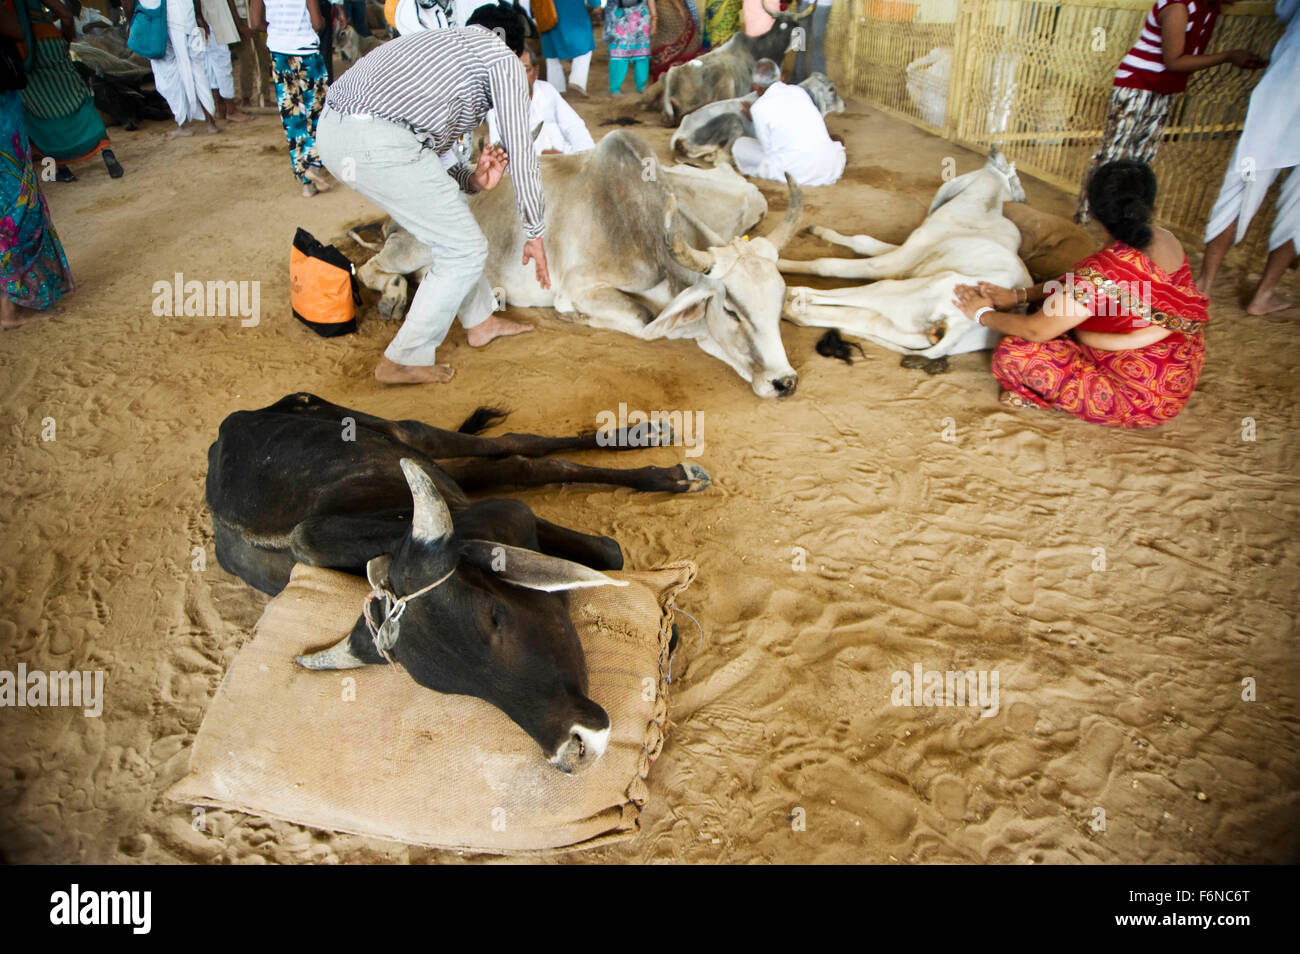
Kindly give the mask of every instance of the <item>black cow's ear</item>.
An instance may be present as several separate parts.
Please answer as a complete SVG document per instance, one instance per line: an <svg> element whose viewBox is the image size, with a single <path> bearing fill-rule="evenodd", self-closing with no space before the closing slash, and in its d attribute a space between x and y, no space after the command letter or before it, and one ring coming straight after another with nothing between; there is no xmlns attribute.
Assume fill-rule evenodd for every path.
<svg viewBox="0 0 1300 954"><path fill-rule="evenodd" d="M597 586L628 586L627 580L617 580L587 566L527 549L484 540L467 540L461 546L462 560L484 571L493 573L508 583L535 590L554 592Z"/></svg>
<svg viewBox="0 0 1300 954"><path fill-rule="evenodd" d="M389 572L392 560L391 555L383 554L369 560L366 565L366 572L368 580L375 591L383 591L392 589L389 577Z"/></svg>

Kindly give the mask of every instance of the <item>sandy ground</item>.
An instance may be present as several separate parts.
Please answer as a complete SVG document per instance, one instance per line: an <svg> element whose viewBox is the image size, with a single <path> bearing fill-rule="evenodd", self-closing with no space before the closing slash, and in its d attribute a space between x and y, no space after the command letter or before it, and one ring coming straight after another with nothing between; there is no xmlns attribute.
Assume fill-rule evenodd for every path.
<svg viewBox="0 0 1300 954"><path fill-rule="evenodd" d="M394 329L368 310L356 337L314 338L288 314L287 255L296 225L332 241L375 212L347 188L306 201L299 196L275 116L215 135L168 141L163 123L113 137L127 177L114 183L98 165L47 191L80 288L52 322L0 335L0 430L5 440L0 668L105 668L108 700L99 720L64 709L0 709L0 853L12 862L433 862L459 857L215 811L204 833L163 792L182 775L206 706L266 600L216 566L203 494L207 449L224 415L303 389L369 412L452 426L480 402L512 407L511 429L561 434L594 426L597 412L618 406L702 412L711 491L682 498L576 485L521 494L546 518L620 539L634 567L691 557L702 572L680 605L701 620L702 640L684 619L671 737L652 772L642 834L627 844L561 860L783 862L1284 862L1300 856L1295 609L1300 570L1295 315L1249 319L1233 299L1245 276L1224 275L1200 388L1183 416L1155 432L1115 433L1052 414L1000 408L986 353L961 356L939 377L900 368L897 356L874 347L852 368L814 354L817 331L784 327L801 388L789 402L760 402L736 376L688 342L645 343L526 312L540 332L472 350L457 326L444 355L459 371L452 386L388 390L369 374ZM983 159L853 103L828 125L848 142L851 171L836 187L807 190L807 221L897 241L922 219L947 155L965 172ZM153 316L153 286L177 273L202 280L261 281L262 322ZM1000 712L891 705L891 672L924 668L997 670ZM1069 197L1026 179L1031 207L1065 215ZM591 124L634 108L599 94L579 107ZM637 463L676 463L681 449L637 451ZM786 199L775 183L767 191L775 225ZM667 130L638 127L666 157ZM805 234L790 249L797 258L821 247ZM1256 701L1242 700L1242 679L1257 680Z"/></svg>

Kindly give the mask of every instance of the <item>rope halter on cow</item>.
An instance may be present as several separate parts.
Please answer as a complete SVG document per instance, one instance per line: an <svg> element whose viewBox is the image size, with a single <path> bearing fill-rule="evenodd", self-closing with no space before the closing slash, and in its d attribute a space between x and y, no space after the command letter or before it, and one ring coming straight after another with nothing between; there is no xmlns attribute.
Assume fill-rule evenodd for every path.
<svg viewBox="0 0 1300 954"><path fill-rule="evenodd" d="M376 649L388 663L396 665L389 652L398 640L399 622L409 602L431 591L452 577L457 569L454 565L449 571L437 580L406 596L398 597L389 584L388 569L391 561L388 556L380 556L369 561L366 566L367 576L372 588L363 605L363 616ZM383 617L377 624L372 613L372 601L377 599L383 601Z"/></svg>

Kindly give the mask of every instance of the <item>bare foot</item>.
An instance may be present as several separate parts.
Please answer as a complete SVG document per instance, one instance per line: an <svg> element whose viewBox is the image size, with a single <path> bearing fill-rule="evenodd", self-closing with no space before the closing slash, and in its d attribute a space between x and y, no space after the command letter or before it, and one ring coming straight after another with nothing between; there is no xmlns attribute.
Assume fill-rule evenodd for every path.
<svg viewBox="0 0 1300 954"><path fill-rule="evenodd" d="M304 173L319 192L326 192L331 190L332 186L322 173L317 169L313 167L309 167Z"/></svg>
<svg viewBox="0 0 1300 954"><path fill-rule="evenodd" d="M1246 309L1247 314L1257 316L1269 314L1285 310L1294 307L1294 303L1272 291L1262 296L1256 296L1248 305Z"/></svg>
<svg viewBox="0 0 1300 954"><path fill-rule="evenodd" d="M240 111L232 105L227 109L227 114L224 118L229 122L234 123L240 123L252 121L256 118L241 111Z"/></svg>
<svg viewBox="0 0 1300 954"><path fill-rule="evenodd" d="M485 321L467 330L468 343L474 347L481 347L498 337L511 336L531 332L535 329L530 325L508 320L494 314Z"/></svg>
<svg viewBox="0 0 1300 954"><path fill-rule="evenodd" d="M384 356L376 367L374 375L377 381L387 384L405 384L448 383L454 376L455 370L447 364L437 364L430 366L409 366L396 363Z"/></svg>
<svg viewBox="0 0 1300 954"><path fill-rule="evenodd" d="M318 191L317 187L312 183L303 184L302 191L302 196L305 198L310 198L316 195Z"/></svg>
<svg viewBox="0 0 1300 954"><path fill-rule="evenodd" d="M9 330L44 321L61 312L61 308L53 308L41 311L18 306L6 298L0 298L0 329Z"/></svg>
<svg viewBox="0 0 1300 954"><path fill-rule="evenodd" d="M206 126L206 132L210 134L217 134L221 131L214 119L208 119Z"/></svg>
<svg viewBox="0 0 1300 954"><path fill-rule="evenodd" d="M177 129L168 132L168 136L173 138L180 137L187 137L195 135L193 131L188 125L177 126Z"/></svg>

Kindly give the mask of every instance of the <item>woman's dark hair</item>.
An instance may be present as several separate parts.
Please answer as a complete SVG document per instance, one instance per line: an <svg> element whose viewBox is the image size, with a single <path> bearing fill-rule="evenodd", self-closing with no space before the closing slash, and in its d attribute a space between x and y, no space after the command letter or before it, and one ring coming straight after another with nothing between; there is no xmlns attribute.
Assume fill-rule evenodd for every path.
<svg viewBox="0 0 1300 954"><path fill-rule="evenodd" d="M481 6L471 15L466 25L471 26L475 25L484 27L494 32L517 56L524 51L526 34L521 14L507 4L498 2L498 4Z"/></svg>
<svg viewBox="0 0 1300 954"><path fill-rule="evenodd" d="M1137 249L1145 249L1153 239L1152 220L1157 187L1155 175L1146 163L1131 159L1108 161L1096 169L1088 183L1087 196L1092 215L1118 240Z"/></svg>

